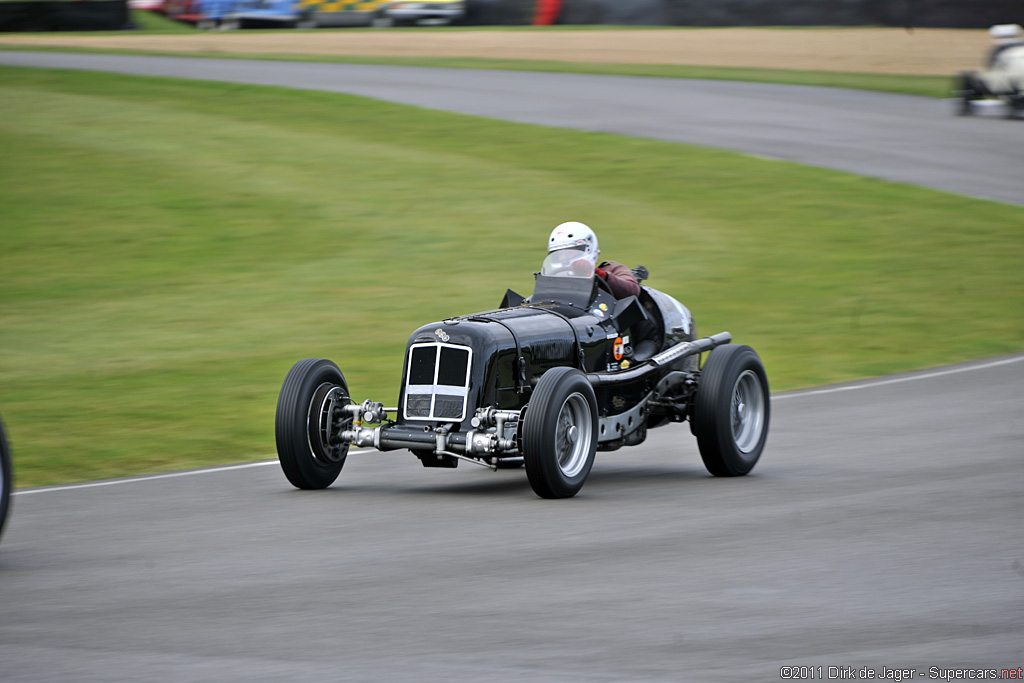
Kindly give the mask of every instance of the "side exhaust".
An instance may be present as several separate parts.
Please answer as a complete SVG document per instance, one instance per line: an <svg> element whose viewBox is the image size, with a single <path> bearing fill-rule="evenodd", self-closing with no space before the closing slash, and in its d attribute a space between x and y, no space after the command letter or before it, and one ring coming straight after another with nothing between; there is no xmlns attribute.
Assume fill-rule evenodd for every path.
<svg viewBox="0 0 1024 683"><path fill-rule="evenodd" d="M628 370L611 374L600 374L590 373L586 375L589 382L595 387L612 385L634 381L641 378L663 366L682 358L709 351L716 347L730 343L732 339L730 332L724 332L690 342L681 342L654 356L648 361Z"/></svg>

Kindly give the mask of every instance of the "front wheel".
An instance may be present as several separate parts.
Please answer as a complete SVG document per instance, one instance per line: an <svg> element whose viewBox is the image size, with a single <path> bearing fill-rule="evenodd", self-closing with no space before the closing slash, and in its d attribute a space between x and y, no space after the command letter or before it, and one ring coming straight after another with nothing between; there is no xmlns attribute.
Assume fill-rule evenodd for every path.
<svg viewBox="0 0 1024 683"><path fill-rule="evenodd" d="M0 422L0 535L2 533L9 509L10 503L12 484L12 469L11 456L5 436L2 422Z"/></svg>
<svg viewBox="0 0 1024 683"><path fill-rule="evenodd" d="M978 97L973 76L965 72L956 77L954 84L953 91L955 113L960 116L968 116L973 113L972 104Z"/></svg>
<svg viewBox="0 0 1024 683"><path fill-rule="evenodd" d="M594 390L581 372L573 368L561 367L552 369L542 374L527 408L523 427L523 449L524 463L529 481L535 493L544 498L564 498L574 496L582 487L592 467L596 453L597 421L597 408Z"/></svg>
<svg viewBox="0 0 1024 683"><path fill-rule="evenodd" d="M296 487L302 489L319 489L329 487L339 476L348 452L348 444L341 441L340 432L350 426L351 417L342 418L338 408L351 403L345 379L335 363L325 359L311 358L300 361L293 366L284 380L276 410L275 433L278 456L286 478Z"/></svg>
<svg viewBox="0 0 1024 683"><path fill-rule="evenodd" d="M750 346L728 344L718 347L710 353L702 371L695 402L692 425L702 459L708 471L715 476L739 476L748 474L757 462L764 448L768 432L770 413L770 401L767 377L760 359Z"/></svg>
<svg viewBox="0 0 1024 683"><path fill-rule="evenodd" d="M1010 95L1006 98L1006 108L1003 116L1008 119L1013 119L1017 118L1019 113L1024 111L1024 94L1018 93Z"/></svg>

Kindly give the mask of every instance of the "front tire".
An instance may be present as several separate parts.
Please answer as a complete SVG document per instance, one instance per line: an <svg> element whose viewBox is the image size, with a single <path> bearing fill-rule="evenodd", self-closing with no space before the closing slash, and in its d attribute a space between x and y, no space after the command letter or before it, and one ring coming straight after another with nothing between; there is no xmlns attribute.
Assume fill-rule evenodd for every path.
<svg viewBox="0 0 1024 683"><path fill-rule="evenodd" d="M538 496L545 498L564 498L574 496L582 487L593 465L597 442L597 408L594 390L581 372L573 368L560 367L551 369L542 375L534 391L527 409L523 429L523 447L524 464L531 487Z"/></svg>
<svg viewBox="0 0 1024 683"><path fill-rule="evenodd" d="M4 432L2 422L0 422L0 534L2 534L6 519L10 508L10 504L12 484L12 467L11 456Z"/></svg>
<svg viewBox="0 0 1024 683"><path fill-rule="evenodd" d="M695 402L692 426L703 462L713 476L742 476L750 472L759 459L767 439L770 414L770 399L767 377L760 359L750 346L728 344L718 347L710 353L702 371Z"/></svg>
<svg viewBox="0 0 1024 683"><path fill-rule="evenodd" d="M352 418L339 422L336 418L336 408L350 403L348 388L342 373L334 363L325 359L311 358L300 361L293 366L284 380L276 410L275 431L277 451L282 468L289 482L299 489L321 489L330 486L339 476L348 452L348 444L340 441L337 436Z"/></svg>
<svg viewBox="0 0 1024 683"><path fill-rule="evenodd" d="M955 80L953 91L955 112L958 116L969 116L973 113L972 102L978 98L973 76L969 73L964 72L960 74Z"/></svg>
<svg viewBox="0 0 1024 683"><path fill-rule="evenodd" d="M1018 113L1024 111L1024 94L1017 92L1006 97L1006 108L1004 112L1004 117L1007 119L1015 119L1018 117Z"/></svg>

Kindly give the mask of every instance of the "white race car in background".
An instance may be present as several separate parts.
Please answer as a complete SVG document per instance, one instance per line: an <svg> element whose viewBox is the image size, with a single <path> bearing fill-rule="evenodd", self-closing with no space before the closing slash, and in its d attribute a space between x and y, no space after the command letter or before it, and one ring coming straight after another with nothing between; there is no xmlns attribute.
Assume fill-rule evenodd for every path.
<svg viewBox="0 0 1024 683"><path fill-rule="evenodd" d="M428 0L420 2L400 0L386 3L383 9L373 21L374 26L381 27L407 25L430 25L449 24L457 22L464 17L466 10L466 0Z"/></svg>
<svg viewBox="0 0 1024 683"><path fill-rule="evenodd" d="M1024 110L1024 39L1021 26L1017 24L1003 24L992 26L989 31L994 45L988 56L985 70L962 72L956 79L953 93L956 100L956 112L961 115L971 115L979 106L1002 105L1007 118L1014 118Z"/></svg>

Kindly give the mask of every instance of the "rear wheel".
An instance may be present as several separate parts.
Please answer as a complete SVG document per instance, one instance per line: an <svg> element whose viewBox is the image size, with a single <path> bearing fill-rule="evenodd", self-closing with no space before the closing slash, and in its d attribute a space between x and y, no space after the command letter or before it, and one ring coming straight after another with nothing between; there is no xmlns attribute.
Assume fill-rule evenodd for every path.
<svg viewBox="0 0 1024 683"><path fill-rule="evenodd" d="M562 498L574 496L582 487L592 467L596 453L597 413L596 399L593 389L582 373L574 368L561 367L551 369L543 374L534 391L527 409L523 426L523 449L524 463L530 484L537 495L546 498Z"/></svg>
<svg viewBox="0 0 1024 683"><path fill-rule="evenodd" d="M748 346L730 344L718 347L710 353L702 371L695 401L692 426L697 439L701 457L708 471L715 476L741 476L751 471L762 453L767 437L770 414L770 403L768 381L762 364L756 352Z"/></svg>
<svg viewBox="0 0 1024 683"><path fill-rule="evenodd" d="M281 466L289 482L300 489L320 489L331 485L339 476L348 452L348 444L340 441L340 432L351 424L351 417L339 418L337 409L351 402L345 380L341 372L333 362L323 359L311 358L297 362L285 378L277 406L275 426L276 445Z"/></svg>

